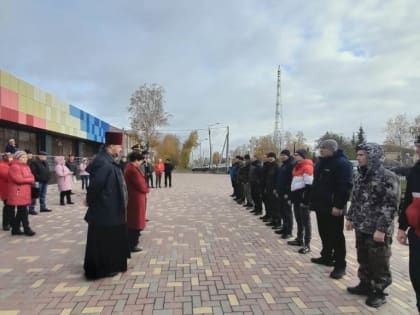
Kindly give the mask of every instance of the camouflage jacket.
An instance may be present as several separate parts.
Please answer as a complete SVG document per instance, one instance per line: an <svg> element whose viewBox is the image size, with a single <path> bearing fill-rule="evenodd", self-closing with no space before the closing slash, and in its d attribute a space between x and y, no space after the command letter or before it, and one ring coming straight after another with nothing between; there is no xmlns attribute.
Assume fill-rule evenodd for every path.
<svg viewBox="0 0 420 315"><path fill-rule="evenodd" d="M367 153L368 161L367 166L359 168L359 173L356 175L350 209L347 214L347 219L353 223L353 226L356 231L368 234L372 234L377 230L387 234L387 236L392 236L394 228L394 218L397 213L400 194L399 179L397 175L383 167L383 150L379 145L372 143L368 143L361 146L361 149Z"/></svg>

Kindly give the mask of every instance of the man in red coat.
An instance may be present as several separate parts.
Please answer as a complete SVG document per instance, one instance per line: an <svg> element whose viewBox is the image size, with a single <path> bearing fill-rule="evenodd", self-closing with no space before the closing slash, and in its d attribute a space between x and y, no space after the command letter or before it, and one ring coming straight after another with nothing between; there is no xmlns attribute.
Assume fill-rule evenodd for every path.
<svg viewBox="0 0 420 315"><path fill-rule="evenodd" d="M146 194L150 191L145 180L145 176L139 167L144 161L144 156L138 152L134 151L128 155L129 162L125 168L124 173L128 194L127 217L128 236L129 242L129 247L132 252L137 252L143 250L138 245L139 241L140 231L144 230L146 225L146 220L145 216L146 210Z"/></svg>
<svg viewBox="0 0 420 315"><path fill-rule="evenodd" d="M2 216L2 223L4 231L9 231L12 223L12 219L14 216L14 208L7 204L7 197L8 175L9 167L10 163L13 158L11 153L3 153L2 159L0 162L0 199L3 200L4 204Z"/></svg>

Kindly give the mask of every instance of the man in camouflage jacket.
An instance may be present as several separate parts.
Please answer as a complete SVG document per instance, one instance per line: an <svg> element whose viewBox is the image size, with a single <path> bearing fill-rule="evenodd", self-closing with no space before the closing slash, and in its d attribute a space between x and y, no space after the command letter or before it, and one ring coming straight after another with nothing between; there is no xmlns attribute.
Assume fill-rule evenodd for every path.
<svg viewBox="0 0 420 315"><path fill-rule="evenodd" d="M346 226L347 230L355 229L356 237L357 258L359 263L358 276L361 282L355 287L349 287L348 291L353 294L367 295L366 304L373 307L378 307L386 302L384 289L392 283L390 268L391 245L394 226L393 221L398 209L400 190L398 177L392 172L384 168L383 164L384 154L383 149L376 143L367 143L359 146L357 150L357 159L359 163L359 172L356 177L350 208L348 212Z"/></svg>

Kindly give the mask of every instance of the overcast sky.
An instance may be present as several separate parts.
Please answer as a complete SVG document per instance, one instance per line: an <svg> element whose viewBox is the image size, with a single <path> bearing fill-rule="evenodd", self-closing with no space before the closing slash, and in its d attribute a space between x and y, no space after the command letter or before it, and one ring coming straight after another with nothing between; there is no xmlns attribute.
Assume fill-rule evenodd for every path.
<svg viewBox="0 0 420 315"><path fill-rule="evenodd" d="M328 130L349 136L362 124L370 141L383 142L386 120L402 112L412 117L420 114L420 2L416 0L341 1L221 0L204 1L74 0L70 1L0 0L0 67L22 79L120 128L129 126L127 108L131 92L144 83L160 83L166 90L165 110L171 114L170 125L164 128L185 135L181 130L200 129L217 122L230 126L232 146L248 142L250 136L262 136L273 132L276 95L277 66L282 66L282 98L284 117L284 129L294 132L302 130L311 143ZM223 129L215 130L215 142L222 142ZM206 136L204 131L200 133L202 139Z"/></svg>

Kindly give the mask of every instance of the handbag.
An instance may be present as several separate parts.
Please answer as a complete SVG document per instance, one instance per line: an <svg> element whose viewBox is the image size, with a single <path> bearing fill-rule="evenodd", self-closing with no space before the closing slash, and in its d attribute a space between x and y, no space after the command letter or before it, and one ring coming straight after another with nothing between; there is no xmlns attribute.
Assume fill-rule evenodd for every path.
<svg viewBox="0 0 420 315"><path fill-rule="evenodd" d="M36 183L32 184L31 189L31 197L32 199L36 199L40 197L40 191L39 184L38 182L34 182Z"/></svg>

